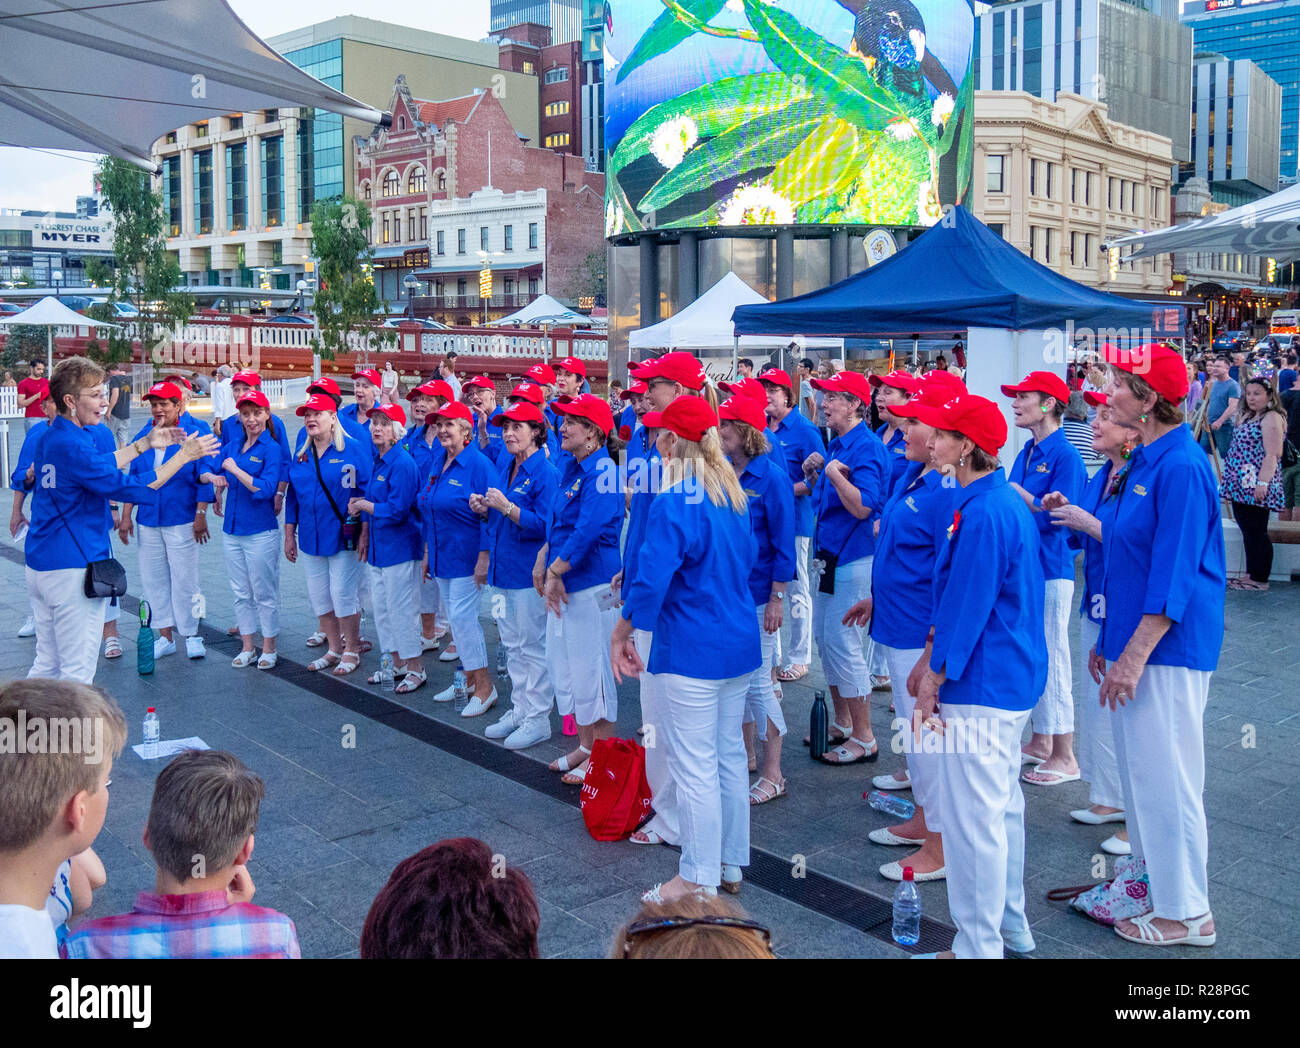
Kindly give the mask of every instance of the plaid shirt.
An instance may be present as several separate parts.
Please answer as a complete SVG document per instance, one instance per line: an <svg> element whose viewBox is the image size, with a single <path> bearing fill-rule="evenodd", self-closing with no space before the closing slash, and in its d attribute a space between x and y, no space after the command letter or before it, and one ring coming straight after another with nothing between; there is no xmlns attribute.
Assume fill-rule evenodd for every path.
<svg viewBox="0 0 1300 1048"><path fill-rule="evenodd" d="M229 905L225 891L175 895L139 894L132 912L83 922L67 939L62 952L69 959L301 958L294 922L275 910L244 903Z"/></svg>

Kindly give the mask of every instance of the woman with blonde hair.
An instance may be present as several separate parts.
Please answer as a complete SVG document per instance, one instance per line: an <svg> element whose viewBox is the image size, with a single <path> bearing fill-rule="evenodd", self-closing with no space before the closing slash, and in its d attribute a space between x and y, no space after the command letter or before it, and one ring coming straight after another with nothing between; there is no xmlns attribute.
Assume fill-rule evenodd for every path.
<svg viewBox="0 0 1300 1048"><path fill-rule="evenodd" d="M645 902L635 917L616 934L610 959L775 959L771 949L771 933L766 927L748 919L738 907L720 898L684 897L671 904Z"/></svg>
<svg viewBox="0 0 1300 1048"><path fill-rule="evenodd" d="M656 440L665 465L663 489L651 506L646 532L654 537L654 556L644 558L624 595L625 604L609 645L618 680L649 668L661 686L655 743L667 740L669 770L675 783L680 814L682 851L678 876L653 888L642 898L650 902L673 901L694 892L714 896L720 883L736 892L749 856L748 776L742 729L745 695L751 675L762 666L760 638L749 581L758 552L749 521L749 500L735 472L723 455L717 414L700 397L679 397L663 411L647 413L644 424L660 431ZM633 639L633 628L651 631L655 637L648 666L643 664ZM701 644L701 637L726 637L721 646Z"/></svg>

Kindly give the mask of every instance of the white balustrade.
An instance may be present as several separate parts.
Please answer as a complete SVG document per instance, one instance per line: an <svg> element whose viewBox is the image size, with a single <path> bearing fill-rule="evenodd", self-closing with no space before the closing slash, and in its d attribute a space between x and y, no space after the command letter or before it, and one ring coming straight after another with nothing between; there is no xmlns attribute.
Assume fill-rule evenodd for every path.
<svg viewBox="0 0 1300 1048"><path fill-rule="evenodd" d="M17 387L0 387L0 418L12 418L21 417L22 413L18 410L17 399Z"/></svg>

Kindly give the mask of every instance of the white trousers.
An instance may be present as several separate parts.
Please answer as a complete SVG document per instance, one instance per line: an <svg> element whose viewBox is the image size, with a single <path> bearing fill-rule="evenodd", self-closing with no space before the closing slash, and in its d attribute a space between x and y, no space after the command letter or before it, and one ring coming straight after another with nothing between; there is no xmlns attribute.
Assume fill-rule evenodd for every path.
<svg viewBox="0 0 1300 1048"><path fill-rule="evenodd" d="M1002 958L1004 936L1019 936L1028 932L1023 881L1024 849L1024 798L1020 783L1020 739L1030 711L1005 711L982 705L941 705L946 737L982 740L980 746L953 746L937 760L949 908L957 933L952 947L958 958Z"/></svg>
<svg viewBox="0 0 1300 1048"><path fill-rule="evenodd" d="M610 638L619 616L616 606L602 612L596 598L608 585L598 584L586 589L568 593L569 600L560 617L547 613L547 657L555 679L557 706L561 715L573 714L578 724L585 727L602 720L617 721L618 704L610 654ZM452 628L460 644L453 613Z"/></svg>
<svg viewBox="0 0 1300 1048"><path fill-rule="evenodd" d="M1078 756L1082 778L1090 784L1089 804L1121 809L1125 808L1123 791L1117 760L1110 709L1101 707L1099 700L1099 686L1092 678L1087 668L1088 654L1095 646L1101 629L1086 615L1082 615L1080 628L1083 671L1083 695L1079 718L1080 736L1078 743Z"/></svg>
<svg viewBox="0 0 1300 1048"><path fill-rule="evenodd" d="M669 765L677 789L682 851L678 872L684 879L701 885L718 887L723 863L746 867L749 863L749 821L748 772L741 725L748 675L719 681L697 679L674 674L660 674L664 730L670 735Z"/></svg>
<svg viewBox="0 0 1300 1048"><path fill-rule="evenodd" d="M442 601L447 610L449 623L459 660L466 672L486 668L488 664L486 643L479 617L479 590L472 575L456 578L437 578L437 583ZM376 616L378 616L378 607L376 602Z"/></svg>
<svg viewBox="0 0 1300 1048"><path fill-rule="evenodd" d="M448 624L446 612L436 580L432 578L425 578L421 580L420 601L420 614L435 614L435 631L439 632L445 630Z"/></svg>
<svg viewBox="0 0 1300 1048"><path fill-rule="evenodd" d="M360 609L358 593L364 574L362 563L357 560L355 551L342 550L335 554L327 557L299 553L299 559L304 568L309 601L314 615L320 616L331 614L344 618L357 614Z"/></svg>
<svg viewBox="0 0 1300 1048"><path fill-rule="evenodd" d="M663 728L666 715L663 704L663 677L644 670L639 677L642 724L648 728L642 739L645 751L645 769L655 814L642 827L643 831L656 833L669 844L678 844L681 837L676 785L669 763L669 753L672 742L671 733ZM634 640L638 655L644 665L648 665L653 641L653 632L635 629Z"/></svg>
<svg viewBox="0 0 1300 1048"><path fill-rule="evenodd" d="M223 535L224 557L235 601L235 617L240 634L246 636L258 633L258 626L264 639L276 638L279 632L281 535L277 528L250 535Z"/></svg>
<svg viewBox="0 0 1300 1048"><path fill-rule="evenodd" d="M552 688L546 654L546 607L544 599L531 587L517 589L500 589L496 591L501 599L501 614L497 621L500 640L507 652L507 664L512 686L511 697L519 724L548 719L552 703Z"/></svg>
<svg viewBox="0 0 1300 1048"><path fill-rule="evenodd" d="M813 633L817 643L827 684L838 689L842 697L861 697L869 694L868 669L863 650L864 627L842 625L842 619L852 605L870 595L873 557L865 557L836 568L835 591L832 595L816 591L813 596Z"/></svg>
<svg viewBox="0 0 1300 1048"><path fill-rule="evenodd" d="M1054 735L1071 734L1074 730L1074 714L1072 688L1072 667L1069 645L1069 630L1071 614L1074 609L1074 579L1052 579L1045 582L1044 625L1048 656L1048 672L1044 691L1031 714L1031 731L1037 734Z"/></svg>
<svg viewBox="0 0 1300 1048"><path fill-rule="evenodd" d="M421 562L413 560L383 567L367 566L367 573L374 602L374 616L380 652L396 652L397 658L403 660L418 658L423 653L416 615L418 606Z"/></svg>
<svg viewBox="0 0 1300 1048"><path fill-rule="evenodd" d="M915 739L912 723L912 717L916 699L907 692L906 679L924 653L924 649L898 649L883 645L877 645L886 658L887 671L893 682L894 719L891 725L896 737L895 751L904 752L915 802L924 809L926 825L931 832L942 833L938 762L944 758L935 745L943 740L930 729L922 727L920 744Z"/></svg>
<svg viewBox="0 0 1300 1048"><path fill-rule="evenodd" d="M26 584L36 628L35 658L27 677L76 681L88 685L93 682L97 661L107 598L86 598L84 591L85 567L37 571L29 567L26 571Z"/></svg>
<svg viewBox="0 0 1300 1048"><path fill-rule="evenodd" d="M137 526L136 531L144 595L150 606L155 630L172 627L182 636L187 638L197 634L202 602L198 579L198 548L191 523L162 527Z"/></svg>
<svg viewBox="0 0 1300 1048"><path fill-rule="evenodd" d="M789 662L798 665L810 665L812 656L812 600L810 590L810 536L796 536L795 543L796 578L789 583L786 590L789 608L790 641ZM775 646L779 652L780 644L779 637Z"/></svg>
<svg viewBox="0 0 1300 1048"><path fill-rule="evenodd" d="M106 607L104 619L105 624L112 622L117 622L120 616L120 603L109 600L106 603Z"/></svg>
<svg viewBox="0 0 1300 1048"><path fill-rule="evenodd" d="M1203 724L1211 673L1173 666L1147 665L1139 679L1134 698L1111 714L1133 858L1145 858L1154 916L1184 921L1210 912L1207 881L1208 843L1203 797L1205 770Z"/></svg>
<svg viewBox="0 0 1300 1048"><path fill-rule="evenodd" d="M780 736L784 737L787 730L781 707L776 698L774 682L771 677L772 652L777 635L766 632L763 627L766 605L758 605L756 609L759 629L762 664L747 679L747 685L743 720L745 724L756 723L758 736L762 741L767 742L768 719L775 725Z"/></svg>

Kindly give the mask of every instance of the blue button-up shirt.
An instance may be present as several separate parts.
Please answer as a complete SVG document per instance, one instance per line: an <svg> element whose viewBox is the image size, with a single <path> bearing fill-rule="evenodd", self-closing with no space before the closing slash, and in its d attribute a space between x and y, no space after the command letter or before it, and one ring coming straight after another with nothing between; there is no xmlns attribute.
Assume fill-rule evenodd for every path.
<svg viewBox="0 0 1300 1048"><path fill-rule="evenodd" d="M670 673L705 680L725 680L752 673L761 663L759 630L748 580L757 552L747 513L737 514L727 502L721 507L678 484L656 496L651 506L647 533L654 536L652 555L645 556L630 589L626 589L622 615L636 628L654 633L648 669L652 673Z"/></svg>
<svg viewBox="0 0 1300 1048"><path fill-rule="evenodd" d="M952 518L951 502L957 488L945 485L943 476L937 469L921 474L926 464L913 461L900 480L882 512L876 555L882 568L873 572L871 638L880 644L902 650L924 648L933 621L934 571L939 552L947 543L946 529Z"/></svg>
<svg viewBox="0 0 1300 1048"><path fill-rule="evenodd" d="M1084 591L1080 605L1080 612L1099 625L1101 621L1103 602L1100 598L1104 577L1103 545L1085 532L1070 530L1068 541L1072 549L1082 551L1084 555ZM1111 469L1108 462L1090 478L1078 503L1079 507L1099 520L1104 534L1114 523L1117 499L1108 496L1112 480ZM1126 462L1122 469L1129 468Z"/></svg>
<svg viewBox="0 0 1300 1048"><path fill-rule="evenodd" d="M780 423L769 428L770 439L777 445L773 452L779 451L785 465L785 470L792 486L805 481L802 464L812 453L823 453L825 448L817 431L809 421L796 410L791 410ZM796 537L810 537L813 533L815 516L812 495L795 496Z"/></svg>
<svg viewBox="0 0 1300 1048"><path fill-rule="evenodd" d="M650 506L658 492L658 486L661 480L662 460L654 440L647 442L644 438L650 431L643 426L633 438L640 437L641 446L648 448L644 454L629 460L626 464L625 486L631 493L627 527L624 542L623 567L623 590L627 587L635 574L642 545L645 539Z"/></svg>
<svg viewBox="0 0 1300 1048"><path fill-rule="evenodd" d="M513 460L513 456L506 452L503 441L503 435L501 427L493 424L493 420L503 413L503 409L498 405L488 417L485 427L488 439L487 447L480 446L480 450L497 466L505 466L505 456ZM477 445L479 439L479 427L480 413L476 410L472 410L473 422L473 439Z"/></svg>
<svg viewBox="0 0 1300 1048"><path fill-rule="evenodd" d="M519 507L518 522L494 509L488 510L489 583L503 589L527 589L532 587L532 573L538 552L546 540L560 479L558 473L548 460L544 450L537 449L518 467L512 480L510 473L515 464L513 459L501 470L492 485L502 491L510 502Z"/></svg>
<svg viewBox="0 0 1300 1048"><path fill-rule="evenodd" d="M1020 485L1034 497L1036 512L1033 516L1040 540L1039 557L1045 580L1075 579L1074 550L1070 548L1068 530L1053 523L1049 512L1041 510L1041 497L1054 491L1060 492L1072 503L1078 503L1087 481L1086 471L1078 451L1069 441L1063 429L1058 429L1040 442L1030 441L1024 446L1014 463L1007 480Z"/></svg>
<svg viewBox="0 0 1300 1048"><path fill-rule="evenodd" d="M885 445L890 469L888 484L888 492L892 493L911 464L906 458L906 440L902 427L896 428L892 436L886 444L884 440L888 428L888 424L882 424L875 432Z"/></svg>
<svg viewBox="0 0 1300 1048"><path fill-rule="evenodd" d="M615 469L606 449L601 446L580 462L567 453L549 537L548 563L560 558L571 566L563 579L567 591L571 593L609 582L621 569L619 540L624 514L624 493L618 489Z"/></svg>
<svg viewBox="0 0 1300 1048"><path fill-rule="evenodd" d="M199 480L200 474L220 472L220 464L213 455L184 464L160 490L157 500L140 504L135 521L140 526L165 527L193 523L199 503L211 503L215 497L211 483ZM129 475L135 483L147 486L156 479L155 463L159 461L156 450L148 449L130 462ZM180 445L169 445L163 451L161 461L165 463L180 452ZM140 436L146 436L153 427L152 422L141 431ZM188 428L188 433L211 432L205 424L202 431Z"/></svg>
<svg viewBox="0 0 1300 1048"><path fill-rule="evenodd" d="M416 499L419 489L416 467L411 455L395 444L382 456L375 459L370 483L365 498L374 504L374 511L361 516L370 523L367 562L374 567L384 567L423 559L423 546L419 516L416 510Z"/></svg>
<svg viewBox="0 0 1300 1048"><path fill-rule="evenodd" d="M416 427L409 430L399 443L413 458L417 467L417 474L421 490L425 487L436 462L439 468L445 456L445 451L435 434L431 443L425 440L426 427ZM434 432L430 427L429 432Z"/></svg>
<svg viewBox="0 0 1300 1048"><path fill-rule="evenodd" d="M889 462L883 443L864 423L858 422L845 434L832 440L824 455L826 464L837 459L849 468L849 480L860 492L862 504L874 512L865 519L856 518L844 507L835 488L824 470L819 476L811 497L817 516L815 548L835 555L842 566L875 553L872 517L883 505L888 492Z"/></svg>
<svg viewBox="0 0 1300 1048"><path fill-rule="evenodd" d="M749 499L748 513L756 546L756 557L751 567L748 580L750 594L755 606L768 604L773 583L785 583L794 579L796 572L795 561L794 496L781 465L768 453L752 460L739 478L742 487Z"/></svg>
<svg viewBox="0 0 1300 1048"><path fill-rule="evenodd" d="M351 497L365 497L371 480L374 445L345 437L343 450L338 450L330 443L316 464L314 444L303 449L290 462L289 484L285 505L286 524L297 525L296 542L303 553L324 557L333 556L343 549L341 529ZM318 480L317 463L321 469Z"/></svg>
<svg viewBox="0 0 1300 1048"><path fill-rule="evenodd" d="M1047 678L1047 650L1043 627L1045 585L1038 559L1036 528L1031 512L1000 469L954 492L950 506L954 514L945 528L946 541L935 565L934 640L930 665L935 672L946 670L947 678L940 690L940 704L969 704L1016 711L1031 710L1042 693Z"/></svg>
<svg viewBox="0 0 1300 1048"><path fill-rule="evenodd" d="M452 579L473 576L479 552L489 549L486 522L469 508L470 494L484 494L495 482L494 464L479 450L473 438L448 465L443 459L435 459L435 466L417 500L427 549L429 573L436 578Z"/></svg>
<svg viewBox="0 0 1300 1048"><path fill-rule="evenodd" d="M1200 450L1185 424L1150 443L1133 449L1127 481L1117 498L1114 525L1103 531L1104 569L1104 616L1097 650L1109 661L1120 657L1144 614L1165 615L1174 622L1150 654L1147 664L1177 666L1208 672L1216 669L1223 637L1226 567L1218 488L1204 452Z"/></svg>
<svg viewBox="0 0 1300 1048"><path fill-rule="evenodd" d="M279 478L288 476L288 467L279 443L265 429L246 452L244 446L243 431L240 427L241 440L237 443L223 445L223 450L227 457L233 458L240 469L252 476L257 490L251 493L238 478L227 471L228 495L224 510L223 533L231 535L250 535L278 529L278 522L274 507L274 498Z"/></svg>
<svg viewBox="0 0 1300 1048"><path fill-rule="evenodd" d="M222 422L221 431L222 448L220 454L222 460L238 451L247 439L239 413L237 411ZM282 421L272 415L268 420L267 430L280 448L281 474L277 481L287 481L289 464L292 457L289 446L286 427Z"/></svg>

